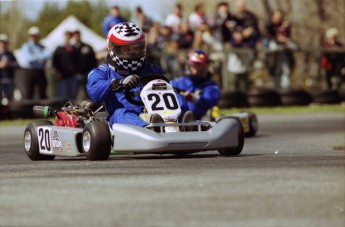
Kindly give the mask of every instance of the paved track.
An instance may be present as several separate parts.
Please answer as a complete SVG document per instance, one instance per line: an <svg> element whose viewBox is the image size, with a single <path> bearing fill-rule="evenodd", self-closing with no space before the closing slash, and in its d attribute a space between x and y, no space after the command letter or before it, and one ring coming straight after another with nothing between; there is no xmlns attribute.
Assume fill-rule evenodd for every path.
<svg viewBox="0 0 345 227"><path fill-rule="evenodd" d="M257 137L246 139L243 153L238 157L222 157L215 151L195 154L184 158L177 158L173 156L148 155L140 156L112 156L110 160L102 162L90 162L83 159L60 159L42 162L32 162L25 156L22 146L22 135L25 127L0 127L0 226L198 226L322 226L345 227L345 114L325 114L272 116L259 116L260 128Z"/></svg>

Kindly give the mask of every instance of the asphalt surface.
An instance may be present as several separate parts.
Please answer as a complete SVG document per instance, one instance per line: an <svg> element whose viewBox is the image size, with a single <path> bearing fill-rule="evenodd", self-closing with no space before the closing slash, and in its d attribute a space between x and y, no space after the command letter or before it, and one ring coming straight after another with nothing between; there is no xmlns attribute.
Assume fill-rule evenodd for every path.
<svg viewBox="0 0 345 227"><path fill-rule="evenodd" d="M82 158L74 159L57 159L53 161L32 162L24 155L22 138L24 127L0 127L0 226L199 226L322 226L345 227L345 114L339 113L321 113L323 114L258 116L260 128L256 138L246 138L243 152L237 157L221 157L216 150L178 158L172 155L160 156L161 155L112 156L108 161L90 162Z"/></svg>

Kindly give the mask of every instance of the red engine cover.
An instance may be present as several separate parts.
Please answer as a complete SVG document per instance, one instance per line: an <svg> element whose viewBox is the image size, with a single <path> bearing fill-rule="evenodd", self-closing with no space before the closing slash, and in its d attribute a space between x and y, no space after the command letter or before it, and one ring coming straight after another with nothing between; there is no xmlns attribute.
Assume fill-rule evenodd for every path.
<svg viewBox="0 0 345 227"><path fill-rule="evenodd" d="M72 127L76 128L80 126L79 125L77 121L78 119L76 115L75 114L71 114L64 112L58 112L57 115L55 123L55 126L68 127Z"/></svg>

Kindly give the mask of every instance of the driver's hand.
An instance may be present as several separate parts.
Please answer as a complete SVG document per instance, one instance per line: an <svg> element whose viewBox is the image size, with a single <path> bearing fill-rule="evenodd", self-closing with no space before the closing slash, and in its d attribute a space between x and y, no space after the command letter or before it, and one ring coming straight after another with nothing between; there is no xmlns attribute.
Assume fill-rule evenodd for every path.
<svg viewBox="0 0 345 227"><path fill-rule="evenodd" d="M200 97L200 93L198 92L192 93L194 92L186 91L188 92L184 92L183 95L186 99L186 100L191 102L195 102L199 101Z"/></svg>
<svg viewBox="0 0 345 227"><path fill-rule="evenodd" d="M136 75L130 75L126 77L121 79L115 79L111 81L111 87L113 91L117 91L125 89L131 89L135 87L139 84L139 77Z"/></svg>

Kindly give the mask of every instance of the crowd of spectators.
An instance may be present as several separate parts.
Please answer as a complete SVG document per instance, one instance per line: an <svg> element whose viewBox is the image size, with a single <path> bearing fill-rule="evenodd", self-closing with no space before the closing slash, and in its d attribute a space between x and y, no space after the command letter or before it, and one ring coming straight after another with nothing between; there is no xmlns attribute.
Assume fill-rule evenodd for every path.
<svg viewBox="0 0 345 227"><path fill-rule="evenodd" d="M185 73L188 52L193 49L200 49L212 53L223 53L223 55L213 55L222 59L220 66L227 70L219 70L219 74L226 72L226 76L234 78L231 82L236 90L247 90L250 86L249 74L253 69L253 63L257 55L258 48L264 48L269 51L265 52L265 62L272 79L275 88L289 88L291 84L291 76L295 66L294 51L298 49L298 45L291 37L292 24L286 17L283 11L279 9L274 10L263 23L263 30L259 30L259 20L255 13L248 8L245 0L237 0L230 3L223 1L217 4L214 15L207 15L204 3L196 4L190 15L186 15L182 4L176 3L171 12L164 21L158 22L149 17L140 6L136 7L130 20L142 28L147 38L147 59L154 64L159 64L166 73L168 78L172 79ZM34 87L38 87L38 98L46 98L47 81L44 69L47 60L51 59L55 70L57 85L57 95L62 97L67 96L72 99L76 98L77 93L81 87L85 88L87 73L98 64L94 52L90 45L80 41L80 31L66 31L64 38L65 42L52 53L39 43L39 28L33 26L28 33L29 39L21 49L24 54L25 63L22 67L26 70L26 83L29 88L25 98L33 98ZM13 71L18 65L15 58L7 48L8 37L3 34L0 40L0 79L1 97L5 96L12 100L13 86L6 86L13 83ZM344 58L332 53L323 55L321 59L321 66L326 76L328 87L333 89L335 80L339 81L340 75L345 73ZM122 16L120 6L113 6L103 21L102 28L105 37L111 27L127 20ZM323 48L334 49L343 47L337 36L338 32L335 27L326 32Z"/></svg>

